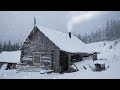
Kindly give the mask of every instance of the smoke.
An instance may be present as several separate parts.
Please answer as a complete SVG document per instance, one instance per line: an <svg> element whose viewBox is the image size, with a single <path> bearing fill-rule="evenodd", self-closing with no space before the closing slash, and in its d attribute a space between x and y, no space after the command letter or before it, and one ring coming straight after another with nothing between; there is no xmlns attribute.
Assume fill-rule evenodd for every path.
<svg viewBox="0 0 120 90"><path fill-rule="evenodd" d="M90 20L96 16L97 16L102 12L98 11L73 11L69 12L69 13L67 17L68 19L67 28L68 32L71 32L73 28L74 25L79 23L79 24L85 21L86 21Z"/></svg>

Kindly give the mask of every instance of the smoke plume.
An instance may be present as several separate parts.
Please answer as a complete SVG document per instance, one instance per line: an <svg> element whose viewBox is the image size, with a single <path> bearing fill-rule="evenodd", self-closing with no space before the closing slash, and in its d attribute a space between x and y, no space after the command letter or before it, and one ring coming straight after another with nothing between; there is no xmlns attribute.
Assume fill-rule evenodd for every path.
<svg viewBox="0 0 120 90"><path fill-rule="evenodd" d="M96 16L100 14L100 11L71 11L70 13L69 11L68 17L67 15L68 21L67 26L68 32L71 32L73 28L74 25L79 23L79 24L85 21L90 20Z"/></svg>

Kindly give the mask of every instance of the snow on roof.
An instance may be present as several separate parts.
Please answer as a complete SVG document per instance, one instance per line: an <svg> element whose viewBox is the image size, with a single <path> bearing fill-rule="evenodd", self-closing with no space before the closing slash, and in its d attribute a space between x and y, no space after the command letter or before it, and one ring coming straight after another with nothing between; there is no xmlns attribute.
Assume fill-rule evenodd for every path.
<svg viewBox="0 0 120 90"><path fill-rule="evenodd" d="M38 27L40 31L44 33L52 42L55 42L53 43L61 49L61 50L69 52L80 52L89 53L94 52L89 48L91 47L89 47L84 43L76 37L72 35L71 34L71 39L67 33L64 33L59 31L44 27L40 25Z"/></svg>
<svg viewBox="0 0 120 90"><path fill-rule="evenodd" d="M6 51L2 51L4 52L0 53L0 62L9 62L16 63L20 62L20 58L21 52L19 51L12 51L10 52Z"/></svg>
<svg viewBox="0 0 120 90"><path fill-rule="evenodd" d="M22 60L31 61L32 61L32 57L23 57Z"/></svg>
<svg viewBox="0 0 120 90"><path fill-rule="evenodd" d="M105 62L101 60L97 60L93 62L95 63L93 64L105 64Z"/></svg>

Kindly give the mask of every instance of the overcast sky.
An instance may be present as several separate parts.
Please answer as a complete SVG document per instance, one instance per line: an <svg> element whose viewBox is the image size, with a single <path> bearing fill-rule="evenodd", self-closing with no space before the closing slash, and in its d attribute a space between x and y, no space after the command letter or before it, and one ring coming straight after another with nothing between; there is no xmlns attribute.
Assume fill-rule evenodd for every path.
<svg viewBox="0 0 120 90"><path fill-rule="evenodd" d="M67 32L71 31L72 32L79 33L82 35L84 35L84 33L88 33L93 32L99 28L99 27L103 28L102 27L106 22L108 20L113 19L111 18L120 19L120 11L0 11L0 41L9 40L9 39L13 41L22 41L26 38L33 28L33 19L35 15L36 19L37 25L40 25L55 29L63 32Z"/></svg>

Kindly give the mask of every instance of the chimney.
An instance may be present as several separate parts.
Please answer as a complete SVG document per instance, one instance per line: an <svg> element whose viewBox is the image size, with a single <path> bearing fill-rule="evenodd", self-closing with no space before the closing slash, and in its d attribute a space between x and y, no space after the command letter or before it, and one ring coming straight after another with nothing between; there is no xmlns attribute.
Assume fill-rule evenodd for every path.
<svg viewBox="0 0 120 90"><path fill-rule="evenodd" d="M69 32L69 36L71 39L71 32Z"/></svg>

